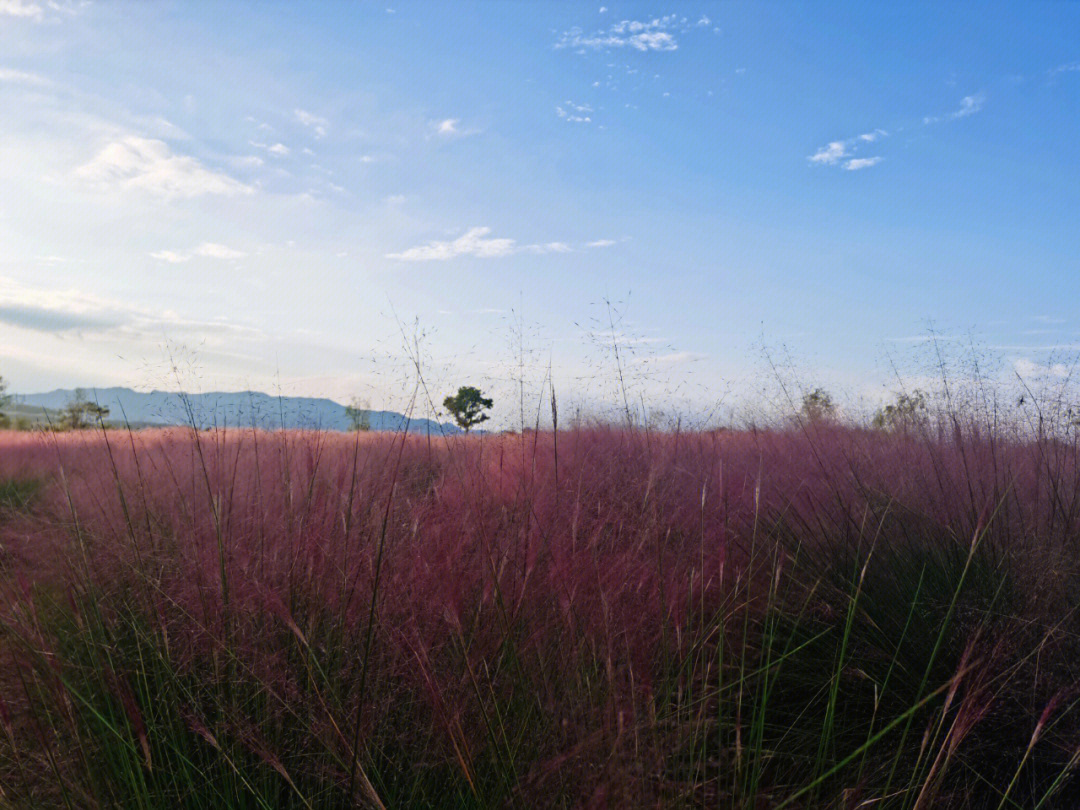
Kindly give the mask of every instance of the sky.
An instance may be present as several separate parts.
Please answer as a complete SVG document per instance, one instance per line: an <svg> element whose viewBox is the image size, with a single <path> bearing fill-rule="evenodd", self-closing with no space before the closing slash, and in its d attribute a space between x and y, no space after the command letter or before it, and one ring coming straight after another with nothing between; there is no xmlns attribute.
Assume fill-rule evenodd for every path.
<svg viewBox="0 0 1080 810"><path fill-rule="evenodd" d="M389 405L409 396L418 359L429 404L462 383L497 392L497 417L507 424L550 379L567 399L621 406L630 398L702 409L749 394L778 365L854 398L886 396L898 365L935 335L939 345L976 343L1008 372L1036 378L1064 375L1080 344L1080 37L1080 4L540 3L202 3L0 0L0 372L15 392L82 386L275 391Z"/></svg>

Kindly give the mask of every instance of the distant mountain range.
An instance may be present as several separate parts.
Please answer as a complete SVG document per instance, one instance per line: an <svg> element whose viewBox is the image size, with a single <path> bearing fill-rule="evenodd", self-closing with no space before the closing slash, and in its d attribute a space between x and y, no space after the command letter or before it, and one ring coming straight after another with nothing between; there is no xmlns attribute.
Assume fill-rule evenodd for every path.
<svg viewBox="0 0 1080 810"><path fill-rule="evenodd" d="M195 425L200 428L225 426L256 427L267 429L319 429L345 431L352 426L344 405L325 398L279 397L253 391L192 394L159 391L139 392L123 387L84 389L87 398L109 409L109 422L142 426L151 425ZM409 432L441 435L461 432L457 426L426 419L407 419L402 413L372 409L369 413L370 429L378 431L402 431L408 426ZM45 393L16 395L15 405L60 410L76 397L73 389L58 389Z"/></svg>

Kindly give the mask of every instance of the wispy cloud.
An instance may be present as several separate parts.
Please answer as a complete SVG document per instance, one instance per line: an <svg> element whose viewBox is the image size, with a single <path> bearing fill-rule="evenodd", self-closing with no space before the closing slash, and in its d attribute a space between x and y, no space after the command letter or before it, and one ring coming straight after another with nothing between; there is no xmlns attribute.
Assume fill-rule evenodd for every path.
<svg viewBox="0 0 1080 810"><path fill-rule="evenodd" d="M616 244L616 240L606 239L599 239L588 243L587 242L586 247L593 248L600 248L612 246Z"/></svg>
<svg viewBox="0 0 1080 810"><path fill-rule="evenodd" d="M464 137L479 134L480 130L475 128L463 128L461 125L461 119L455 118L447 118L437 121L431 122L431 128L436 136L447 139Z"/></svg>
<svg viewBox="0 0 1080 810"><path fill-rule="evenodd" d="M115 338L144 339L169 333L197 335L217 342L240 339L259 339L265 336L259 330L218 321L202 321L189 319L172 312L155 312L73 289L61 290L43 290L20 284L9 279L0 278L0 323L19 328L63 336L111 336Z"/></svg>
<svg viewBox="0 0 1080 810"><path fill-rule="evenodd" d="M6 16L36 22L42 22L48 20L55 20L65 15L70 16L77 14L88 4L87 0L77 0L73 2L66 0L46 0L42 3L37 0L0 0L0 17Z"/></svg>
<svg viewBox="0 0 1080 810"><path fill-rule="evenodd" d="M516 240L508 238L488 238L492 230L488 227L474 227L453 241L434 241L427 244L410 248L398 253L385 254L387 258L403 261L441 261L463 256L472 256L480 258L497 258L511 255L518 250Z"/></svg>
<svg viewBox="0 0 1080 810"><path fill-rule="evenodd" d="M574 252L578 248L566 242L558 241L521 245L513 238L491 237L490 227L473 227L454 240L434 241L398 252L386 254L386 258L402 261L420 262L429 261L443 261L465 256L480 258L501 258L523 253L539 255L550 254L564 254ZM598 240L586 244L586 247L605 247L615 243L610 240Z"/></svg>
<svg viewBox="0 0 1080 810"><path fill-rule="evenodd" d="M863 158L858 158L853 155L861 147L888 136L888 131L879 128L850 138L830 142L808 157L808 161L815 164L832 166L841 165L845 170L854 171L871 167L878 164L882 159L879 155Z"/></svg>
<svg viewBox="0 0 1080 810"><path fill-rule="evenodd" d="M568 122L579 123L591 123L592 119L593 108L587 104L578 105L570 101L566 101L565 106L561 105L556 106L556 115Z"/></svg>
<svg viewBox="0 0 1080 810"><path fill-rule="evenodd" d="M957 110L942 116L928 116L923 119L923 124L929 124L960 119L973 115L978 112L983 108L986 99L984 94L981 93L967 96L961 99L960 106Z"/></svg>
<svg viewBox="0 0 1080 810"><path fill-rule="evenodd" d="M44 8L40 3L29 0L0 0L0 16L7 16L34 20L39 21L44 18Z"/></svg>
<svg viewBox="0 0 1080 810"><path fill-rule="evenodd" d="M881 128L877 128L849 138L829 142L807 157L808 162L815 164L840 167L847 171L859 171L881 164L884 158L879 155L863 157L856 155L860 150L889 136L889 132ZM977 113L983 108L986 99L983 93L963 97L957 109L942 116L927 116L923 118L923 124L928 125L944 121L950 121L968 117Z"/></svg>
<svg viewBox="0 0 1080 810"><path fill-rule="evenodd" d="M845 141L834 141L821 148L807 159L812 162L828 165L835 164L849 155Z"/></svg>
<svg viewBox="0 0 1080 810"><path fill-rule="evenodd" d="M1049 70L1048 73L1052 77L1063 73L1072 72L1080 72L1080 61L1075 62L1065 63L1057 66Z"/></svg>
<svg viewBox="0 0 1080 810"><path fill-rule="evenodd" d="M231 159L230 162L235 166L241 168L257 168L262 166L266 163L261 157L254 155L247 155L245 156L238 156Z"/></svg>
<svg viewBox="0 0 1080 810"><path fill-rule="evenodd" d="M621 20L604 29L587 34L579 27L575 26L563 32L556 41L555 48L572 48L580 51L628 48L642 52L655 52L676 51L679 46L677 36L693 29L708 26L711 20L703 16L695 23L683 16L671 14L647 20Z"/></svg>
<svg viewBox="0 0 1080 810"><path fill-rule="evenodd" d="M1019 358L1013 362L1014 371L1022 378L1031 379L1036 379L1053 377L1062 378L1069 376L1070 372L1069 367L1062 363L1054 363L1044 364L1033 361L1028 358Z"/></svg>
<svg viewBox="0 0 1080 810"><path fill-rule="evenodd" d="M325 118L316 115L302 109L297 108L294 111L295 118L304 126L312 129L317 138L321 138L325 136L330 122Z"/></svg>
<svg viewBox="0 0 1080 810"><path fill-rule="evenodd" d="M209 169L194 157L174 154L165 141L129 136L105 146L91 161L75 169L75 177L86 183L106 190L139 191L166 198L188 198L211 194L227 196L252 193L252 188L222 173Z"/></svg>
<svg viewBox="0 0 1080 810"><path fill-rule="evenodd" d="M0 82L38 86L46 86L52 84L50 80L38 74L30 72L7 68L0 67Z"/></svg>
<svg viewBox="0 0 1080 810"><path fill-rule="evenodd" d="M883 160L880 156L873 156L873 157L848 160L844 165L844 169L848 171L855 171L875 166Z"/></svg>
<svg viewBox="0 0 1080 810"><path fill-rule="evenodd" d="M287 157L291 152L290 148L282 143L268 144L251 140L249 144L257 148L265 150L268 153L278 157Z"/></svg>
<svg viewBox="0 0 1080 810"><path fill-rule="evenodd" d="M171 263L180 263L188 261L195 257L200 257L216 259L236 259L246 257L248 253L220 244L207 242L190 251L182 252L166 250L157 251L150 254L152 258Z"/></svg>

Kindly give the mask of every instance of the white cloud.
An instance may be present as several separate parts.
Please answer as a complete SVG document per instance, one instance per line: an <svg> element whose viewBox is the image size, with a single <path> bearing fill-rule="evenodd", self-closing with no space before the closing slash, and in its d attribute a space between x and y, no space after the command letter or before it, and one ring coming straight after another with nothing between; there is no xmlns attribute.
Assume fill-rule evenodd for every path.
<svg viewBox="0 0 1080 810"><path fill-rule="evenodd" d="M677 42L673 36L666 32L647 32L634 35L630 39L629 44L636 49L643 51L654 50L665 51L676 50L678 46Z"/></svg>
<svg viewBox="0 0 1080 810"><path fill-rule="evenodd" d="M164 141L128 136L106 146L89 162L77 168L74 173L76 178L97 187L127 191L140 191L167 198L190 198L208 194L231 195L252 193L252 188L222 173L209 169L193 157L174 154Z"/></svg>
<svg viewBox="0 0 1080 810"><path fill-rule="evenodd" d="M599 239L594 241L587 243L586 247L595 248L599 248L612 246L616 244L615 240L607 239Z"/></svg>
<svg viewBox="0 0 1080 810"><path fill-rule="evenodd" d="M232 259L246 257L246 253L220 244L212 243L204 243L194 252L200 256L221 259Z"/></svg>
<svg viewBox="0 0 1080 810"><path fill-rule="evenodd" d="M170 263L181 263L189 260L192 254L183 253L167 250L162 250L149 254L153 258Z"/></svg>
<svg viewBox="0 0 1080 810"><path fill-rule="evenodd" d="M577 105L570 101L566 101L564 106L560 105L556 106L555 110L557 116L569 122L580 123L591 123L592 119L589 114L593 112L593 108L589 104Z"/></svg>
<svg viewBox="0 0 1080 810"><path fill-rule="evenodd" d="M31 19L38 21L42 19L44 14L44 10L41 4L30 0L0 0L0 16L8 16L27 19Z"/></svg>
<svg viewBox="0 0 1080 810"><path fill-rule="evenodd" d="M465 137L479 134L480 130L475 128L461 128L461 119L457 118L447 118L437 121L433 121L430 125L435 135L439 137L448 139Z"/></svg>
<svg viewBox="0 0 1080 810"><path fill-rule="evenodd" d="M527 245L522 249L535 254L554 253L567 253L572 252L573 248L565 242L551 242L544 244Z"/></svg>
<svg viewBox="0 0 1080 810"><path fill-rule="evenodd" d="M89 5L89 0L46 0L42 3L37 0L0 0L0 17L7 16L39 23L46 21L50 22L62 19L62 15L72 16L78 14L85 6Z"/></svg>
<svg viewBox="0 0 1080 810"><path fill-rule="evenodd" d="M1059 65L1047 72L1052 76L1067 72L1080 72L1080 62L1072 62Z"/></svg>
<svg viewBox="0 0 1080 810"><path fill-rule="evenodd" d="M602 5L599 9L599 13L602 14L606 13L608 11L607 7L603 6Z"/></svg>
<svg viewBox="0 0 1080 810"><path fill-rule="evenodd" d="M833 165L842 164L843 168L852 171L867 168L875 165L883 159L877 156L865 158L857 158L854 153L862 146L888 136L888 132L879 128L851 138L831 142L820 148L812 155L808 157L809 162L825 165Z"/></svg>
<svg viewBox="0 0 1080 810"><path fill-rule="evenodd" d="M329 125L329 121L322 117L313 114L297 107L294 111L295 118L303 125L312 129L317 138L321 138L325 136Z"/></svg>
<svg viewBox="0 0 1080 810"><path fill-rule="evenodd" d="M672 14L644 21L632 20L623 20L613 24L609 28L586 35L580 27L575 27L563 32L555 44L556 48L592 49L597 50L628 47L642 52L659 51L673 51L678 49L678 42L674 34L688 31L693 28L686 19Z"/></svg>
<svg viewBox="0 0 1080 810"><path fill-rule="evenodd" d="M281 143L269 144L251 140L249 144L257 148L262 149L269 153L279 157L284 157L289 155L291 150L285 145ZM304 152L308 154L314 154L310 150L305 147Z"/></svg>
<svg viewBox="0 0 1080 810"><path fill-rule="evenodd" d="M8 68L0 68L0 82L42 86L50 85L51 81L37 74Z"/></svg>
<svg viewBox="0 0 1080 810"><path fill-rule="evenodd" d="M931 124L943 121L955 120L973 115L981 110L985 103L985 95L981 93L967 96L961 99L960 107L956 110L944 116L928 116L923 119L923 124Z"/></svg>
<svg viewBox="0 0 1080 810"><path fill-rule="evenodd" d="M841 141L833 141L826 146L820 148L815 154L808 157L811 162L820 163L828 165L833 165L849 155L845 142Z"/></svg>
<svg viewBox="0 0 1080 810"><path fill-rule="evenodd" d="M882 159L879 155L867 158L861 158L848 160L844 165L844 169L850 171L856 171L874 166L881 162Z"/></svg>
<svg viewBox="0 0 1080 810"><path fill-rule="evenodd" d="M404 261L421 261L446 260L461 256L472 256L480 258L496 258L512 255L517 249L516 240L507 238L486 238L491 231L489 227L474 227L453 241L434 241L426 245L414 247L398 253L387 254L386 258Z"/></svg>
<svg viewBox="0 0 1080 810"><path fill-rule="evenodd" d="M558 253L563 254L573 252L574 248L566 242L555 241L541 244L520 245L513 238L489 238L491 229L487 227L473 227L456 239L449 241L435 241L396 253L386 254L386 258L402 261L443 261L462 256L471 256L479 258L501 258L520 253L527 253L539 255Z"/></svg>
<svg viewBox="0 0 1080 810"><path fill-rule="evenodd" d="M1023 378L1033 379L1051 377L1063 378L1069 376L1069 368L1063 363L1041 364L1026 358L1020 358L1014 361L1013 367L1016 374Z"/></svg>
<svg viewBox="0 0 1080 810"><path fill-rule="evenodd" d="M971 96L967 96L962 99L960 108L948 117L955 119L965 117L979 112L982 108L985 102L985 96L981 94Z"/></svg>
<svg viewBox="0 0 1080 810"><path fill-rule="evenodd" d="M165 250L154 252L149 255L153 258L170 263L183 263L194 257L201 257L217 259L236 259L246 257L248 253L219 244L207 242L188 252L180 252Z"/></svg>

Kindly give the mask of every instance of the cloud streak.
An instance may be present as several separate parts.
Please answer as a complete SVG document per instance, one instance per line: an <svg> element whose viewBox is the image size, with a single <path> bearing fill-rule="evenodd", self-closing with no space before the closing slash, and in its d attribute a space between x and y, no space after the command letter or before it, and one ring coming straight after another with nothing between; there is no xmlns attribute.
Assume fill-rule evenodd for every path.
<svg viewBox="0 0 1080 810"><path fill-rule="evenodd" d="M222 260L227 259L237 259L246 257L248 253L219 244L207 242L190 251L182 252L167 250L156 251L149 255L153 258L170 263L181 263L186 262L195 257L202 257Z"/></svg>
<svg viewBox="0 0 1080 810"><path fill-rule="evenodd" d="M53 84L50 80L38 74L9 68L0 68L0 82L5 83L20 84L34 86L47 86Z"/></svg>
<svg viewBox="0 0 1080 810"><path fill-rule="evenodd" d="M980 93L962 98L958 109L943 116L930 116L924 117L923 122L926 125L946 121L956 120L974 115L983 109L986 99L984 94Z"/></svg>
<svg viewBox="0 0 1080 810"><path fill-rule="evenodd" d="M260 330L221 321L204 321L189 319L172 312L156 312L139 308L72 289L64 290L42 290L19 284L9 279L0 278L0 323L13 327L65 337L83 337L90 336L135 339L145 339L166 334L181 334L198 336L214 343L237 339L260 340L266 337Z"/></svg>
<svg viewBox="0 0 1080 810"><path fill-rule="evenodd" d="M104 190L137 191L168 199L175 198L190 198L206 195L220 195L229 196L253 193L252 188L222 173L209 169L193 157L174 154L165 141L129 136L106 145L92 160L74 170L75 178L91 186Z"/></svg>
<svg viewBox="0 0 1080 810"><path fill-rule="evenodd" d="M844 165L844 169L848 171L856 171L872 167L883 161L880 156L873 156L873 157L848 160Z"/></svg>
<svg viewBox="0 0 1080 810"><path fill-rule="evenodd" d="M526 253L537 255L570 253L576 250L571 244L560 241L521 245L515 239L502 237L490 237L491 227L472 227L455 240L434 241L398 252L385 254L388 259L410 262L445 261L460 257L491 258L503 258L517 254ZM585 246L594 248L614 245L612 240L597 240Z"/></svg>

